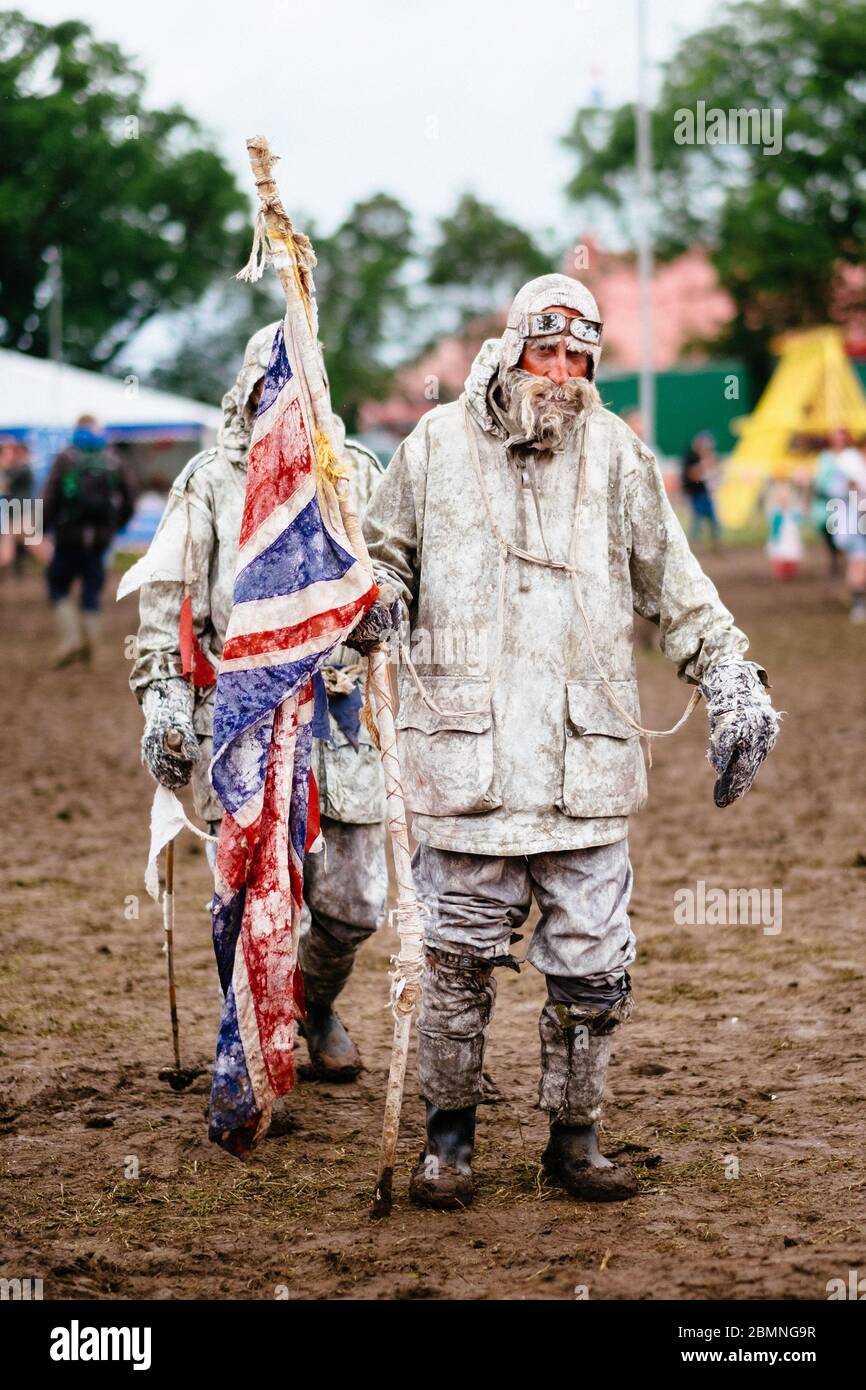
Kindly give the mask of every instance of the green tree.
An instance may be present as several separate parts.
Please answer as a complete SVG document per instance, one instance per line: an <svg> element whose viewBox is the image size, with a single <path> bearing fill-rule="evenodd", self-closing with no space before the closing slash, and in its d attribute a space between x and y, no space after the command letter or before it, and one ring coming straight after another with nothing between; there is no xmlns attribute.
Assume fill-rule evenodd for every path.
<svg viewBox="0 0 866 1390"><path fill-rule="evenodd" d="M108 365L154 313L189 305L198 299L218 274L239 265L249 214L249 202L192 117L176 106L165 110L148 109L144 103L144 79L115 45L98 41L86 24L72 20L48 27L11 10L0 17L0 342L45 356L49 348L46 270L52 247L61 249L63 269L64 354L68 361L91 367Z"/></svg>
<svg viewBox="0 0 866 1390"><path fill-rule="evenodd" d="M329 236L313 237L318 263L315 275L322 338L333 402L351 432L357 428L360 406L367 400L384 398L391 383L395 361L387 346L404 342L411 312L407 271L413 252L413 233L410 213L396 198L382 192L355 204L342 224Z"/></svg>
<svg viewBox="0 0 866 1390"><path fill-rule="evenodd" d="M650 117L657 188L654 223L658 254L665 259L700 241L708 247L720 280L735 304L735 318L713 348L744 357L760 384L771 370L769 342L779 330L828 322L839 303L840 267L862 264L866 235L866 0L746 0L729 8L720 21L686 39L663 68L661 90ZM619 210L626 235L633 232L637 213L633 106L610 111L580 109L564 142L577 156L577 170L566 191L574 200L591 205L595 201ZM697 112L697 103L726 112L752 108L781 111L783 142L779 154L765 153L765 143L678 144L675 133L686 133L681 112ZM866 304L862 293L847 304Z"/></svg>
<svg viewBox="0 0 866 1390"><path fill-rule="evenodd" d="M467 192L461 196L452 214L439 220L437 241L430 254L426 283L431 287L458 291L454 298L459 320L464 323L470 319L499 309L510 302L517 288L527 280L555 268L557 258L551 258L529 233L499 214L493 207Z"/></svg>

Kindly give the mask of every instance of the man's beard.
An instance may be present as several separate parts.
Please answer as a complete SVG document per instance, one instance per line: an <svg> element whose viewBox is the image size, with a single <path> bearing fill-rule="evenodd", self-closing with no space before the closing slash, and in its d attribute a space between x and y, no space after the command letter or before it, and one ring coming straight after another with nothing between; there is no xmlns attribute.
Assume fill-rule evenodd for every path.
<svg viewBox="0 0 866 1390"><path fill-rule="evenodd" d="M573 432L582 412L600 401L596 386L586 378L574 377L561 384L557 384L546 378L515 368L507 372L502 388L502 401L515 435L513 442L523 444L540 451L553 451L561 449Z"/></svg>

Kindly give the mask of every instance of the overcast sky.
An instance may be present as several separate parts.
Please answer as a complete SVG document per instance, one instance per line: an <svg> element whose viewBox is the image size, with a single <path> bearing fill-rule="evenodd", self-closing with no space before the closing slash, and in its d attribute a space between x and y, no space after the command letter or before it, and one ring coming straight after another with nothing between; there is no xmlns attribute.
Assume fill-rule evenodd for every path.
<svg viewBox="0 0 866 1390"><path fill-rule="evenodd" d="M354 200L382 188L407 202L425 229L468 188L529 228L556 227L561 244L563 224L575 221L560 192L571 171L569 156L557 146L578 105L601 99L611 105L634 97L636 76L635 0L405 0L140 0L18 0L29 16L48 22L76 17L88 21L99 36L116 41L147 72L149 104L181 103L204 123L243 182L249 183L244 138L261 132L284 159L278 174L284 199L295 211L310 211L323 231L333 229ZM705 24L720 7L717 0L650 0L650 59L655 63L669 54L680 38Z"/></svg>

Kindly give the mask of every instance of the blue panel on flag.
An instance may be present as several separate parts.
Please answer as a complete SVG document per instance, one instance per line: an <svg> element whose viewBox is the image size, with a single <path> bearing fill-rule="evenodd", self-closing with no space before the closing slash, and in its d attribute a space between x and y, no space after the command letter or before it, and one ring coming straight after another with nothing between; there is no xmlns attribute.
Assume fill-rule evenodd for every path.
<svg viewBox="0 0 866 1390"><path fill-rule="evenodd" d="M282 534L245 567L236 578L233 597L235 604L299 592L309 585L342 578L355 562L352 556L338 545L323 529L318 500L314 497Z"/></svg>
<svg viewBox="0 0 866 1390"><path fill-rule="evenodd" d="M293 375L287 356L284 338L283 326L281 323L276 333L257 414L261 414L271 406L283 388Z"/></svg>
<svg viewBox="0 0 866 1390"><path fill-rule="evenodd" d="M234 1130L255 1119L259 1111L248 1069L240 1032L233 986L226 997L218 1038L212 1085L209 1118L209 1139L219 1142L225 1130Z"/></svg>

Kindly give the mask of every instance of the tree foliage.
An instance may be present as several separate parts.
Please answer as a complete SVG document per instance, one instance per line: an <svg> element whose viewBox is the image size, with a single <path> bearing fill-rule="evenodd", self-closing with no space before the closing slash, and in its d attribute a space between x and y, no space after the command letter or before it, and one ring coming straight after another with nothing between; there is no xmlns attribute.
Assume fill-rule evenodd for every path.
<svg viewBox="0 0 866 1390"><path fill-rule="evenodd" d="M866 240L866 0L744 0L728 9L720 21L685 40L663 68L663 81L651 117L656 186L655 232L658 254L667 258L700 241L708 246L720 280L734 301L736 316L716 348L743 356L761 380L769 371L769 341L781 329L825 323L839 308L840 266L862 264ZM633 107L628 105L611 111L579 110L565 142L577 158L577 170L567 189L572 199L591 204L596 200L619 210L625 232L633 237L637 212ZM764 153L763 144L677 144L677 112L696 109L700 100L708 110L755 108L782 111L783 144L779 154Z"/></svg>
<svg viewBox="0 0 866 1390"><path fill-rule="evenodd" d="M439 220L437 241L430 254L426 284L439 289L455 289L459 291L460 316L463 320L498 309L509 303L517 288L527 280L555 268L550 256L542 249L530 233L500 215L495 208L467 192L459 200L453 213Z"/></svg>
<svg viewBox="0 0 866 1390"><path fill-rule="evenodd" d="M404 340L410 312L410 293L406 272L413 254L413 231L410 213L394 196L379 193L354 205L346 218L330 236L313 237L318 263L315 273L320 325L333 402L350 431L356 429L360 406L366 401L386 396L393 372L394 359L388 360L387 346Z"/></svg>
<svg viewBox="0 0 866 1390"><path fill-rule="evenodd" d="M209 145L196 121L180 108L150 109L144 103L144 78L114 44L97 41L88 26L75 20L44 26L15 11L0 13L0 342L45 356L49 347L46 266L51 247L63 253L64 356L78 365L97 368L111 362L132 336L154 313L194 303L218 273L227 273L238 264L250 206L224 162Z"/></svg>

